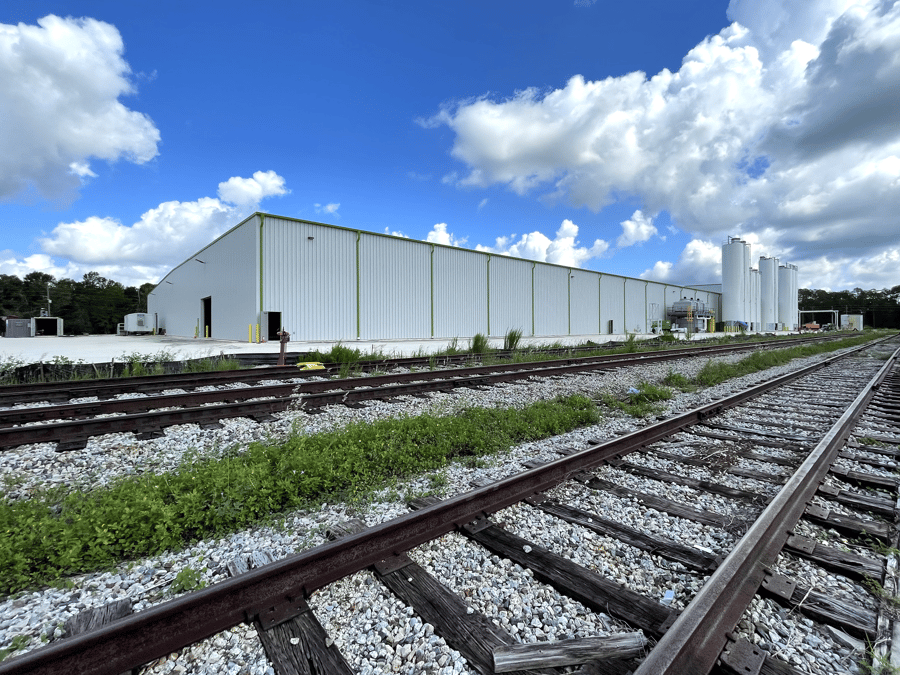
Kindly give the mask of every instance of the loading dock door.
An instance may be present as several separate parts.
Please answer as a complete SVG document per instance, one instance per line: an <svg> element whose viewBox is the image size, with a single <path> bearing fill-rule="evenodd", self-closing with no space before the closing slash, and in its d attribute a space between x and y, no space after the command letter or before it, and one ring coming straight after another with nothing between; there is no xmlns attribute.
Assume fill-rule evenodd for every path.
<svg viewBox="0 0 900 675"><path fill-rule="evenodd" d="M212 337L212 303L211 296L201 299L202 308L201 309L201 322L202 326L201 337Z"/></svg>

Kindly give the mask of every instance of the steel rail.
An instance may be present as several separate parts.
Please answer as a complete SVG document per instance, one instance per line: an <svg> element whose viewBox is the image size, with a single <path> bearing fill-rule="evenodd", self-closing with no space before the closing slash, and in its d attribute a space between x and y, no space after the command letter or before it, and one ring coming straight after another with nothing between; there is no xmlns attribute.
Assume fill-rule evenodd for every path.
<svg viewBox="0 0 900 675"><path fill-rule="evenodd" d="M324 370L302 371L293 366L270 366L229 371L194 372L121 378L107 378L77 381L0 385L0 404L26 403L45 400L58 401L81 397L107 398L118 394L136 391L154 392L172 388L190 388L235 382L253 382L267 379L302 378L334 374L348 364L325 364ZM351 365L365 371L387 368L441 365L447 366L457 363L466 363L482 356L472 354L448 356L416 357L359 361ZM780 341L679 348L661 348L660 352L677 354L727 353L762 348L784 348L787 343ZM543 362L548 365L570 363L586 360L620 359L622 355L606 354L589 357L570 356ZM839 338L809 338L790 340L790 347L809 341L820 342ZM658 352L638 352L633 356L639 356ZM502 358L503 354L489 354L495 358Z"/></svg>
<svg viewBox="0 0 900 675"><path fill-rule="evenodd" d="M60 641L0 664L0 675L52 674L116 674L132 669L241 623L258 617L264 623L275 624L296 614L310 593L355 572L438 537L556 485L579 472L662 439L722 411L815 371L861 350L873 346L869 343L665 420L500 481L400 517L364 531L293 556L113 622L97 630Z"/></svg>
<svg viewBox="0 0 900 675"><path fill-rule="evenodd" d="M900 355L898 348L811 452L661 639L636 671L634 675L682 675L686 673L706 674L712 670L727 642L727 633L737 625L761 585L766 568L772 565L850 434L857 420L862 414Z"/></svg>
<svg viewBox="0 0 900 675"><path fill-rule="evenodd" d="M694 349L589 357L548 362L507 364L334 380L317 380L293 384L177 394L110 401L0 411L0 450L33 443L64 442L67 450L82 447L89 437L112 433L156 431L164 427L190 423L205 424L228 418L266 416L283 411L296 404L303 410L335 404L348 404L407 395L508 382L537 377L550 377L588 371L633 366L678 359L698 355ZM713 356L751 348L744 345L704 349L699 356ZM25 423L60 419L69 421L34 424ZM125 413L109 417L89 417L97 414Z"/></svg>

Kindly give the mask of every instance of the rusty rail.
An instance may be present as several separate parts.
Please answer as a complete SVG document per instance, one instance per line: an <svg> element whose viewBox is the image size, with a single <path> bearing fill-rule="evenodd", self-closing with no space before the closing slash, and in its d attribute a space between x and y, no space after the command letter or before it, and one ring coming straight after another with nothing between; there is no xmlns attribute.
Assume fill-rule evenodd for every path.
<svg viewBox="0 0 900 675"><path fill-rule="evenodd" d="M554 486L578 472L599 465L607 459L639 449L701 421L714 414L822 368L839 359L871 346L865 345L650 426L473 491L408 514L365 531L288 558L114 622L94 632L63 640L0 664L0 675L17 674L93 673L98 675L124 672L255 617L267 625L295 616L311 592L393 555L401 553ZM666 672L701 672L675 669Z"/></svg>

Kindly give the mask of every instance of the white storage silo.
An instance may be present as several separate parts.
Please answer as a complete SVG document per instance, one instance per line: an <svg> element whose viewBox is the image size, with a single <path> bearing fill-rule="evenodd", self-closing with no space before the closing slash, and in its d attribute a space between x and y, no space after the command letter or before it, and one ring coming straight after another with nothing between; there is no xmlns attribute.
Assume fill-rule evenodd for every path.
<svg viewBox="0 0 900 675"><path fill-rule="evenodd" d="M747 321L744 314L746 298L745 270L749 269L746 263L749 255L746 251L747 247L745 242L737 238L730 237L728 242L722 246L722 321Z"/></svg>
<svg viewBox="0 0 900 675"><path fill-rule="evenodd" d="M748 316L748 320L751 324L752 330L761 331L760 299L761 285L761 279L759 271L755 269L750 269L750 311Z"/></svg>
<svg viewBox="0 0 900 675"><path fill-rule="evenodd" d="M778 322L783 325L786 330L796 330L798 320L797 268L793 265L787 264L780 266L778 270Z"/></svg>
<svg viewBox="0 0 900 675"><path fill-rule="evenodd" d="M750 256L750 246L745 244L744 249L743 277L744 279L744 302L743 317L741 320L749 324L752 322L752 290L751 279Z"/></svg>
<svg viewBox="0 0 900 675"><path fill-rule="evenodd" d="M759 262L760 286L760 317L762 330L775 330L775 324L777 320L777 276L778 262L777 258L760 257Z"/></svg>
<svg viewBox="0 0 900 675"><path fill-rule="evenodd" d="M794 323L795 328L799 329L800 324L799 313L799 302L798 269L797 265L791 265L792 295L791 294L792 308L792 320Z"/></svg>

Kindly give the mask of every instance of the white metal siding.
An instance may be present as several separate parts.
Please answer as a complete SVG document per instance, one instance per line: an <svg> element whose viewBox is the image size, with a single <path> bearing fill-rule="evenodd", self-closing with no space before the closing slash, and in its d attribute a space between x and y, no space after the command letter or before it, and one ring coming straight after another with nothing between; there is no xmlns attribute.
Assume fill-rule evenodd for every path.
<svg viewBox="0 0 900 675"><path fill-rule="evenodd" d="M162 280L148 297L148 312L158 314L157 326L172 335L194 336L196 330L203 338L203 328L201 324L201 300L207 297L211 298L211 338L246 339L248 325L255 325L258 319L258 275L257 220L254 216L177 267Z"/></svg>
<svg viewBox="0 0 900 675"><path fill-rule="evenodd" d="M534 272L535 335L569 335L568 322L569 269L543 265L537 265Z"/></svg>
<svg viewBox="0 0 900 675"><path fill-rule="evenodd" d="M487 255L461 249L442 247L435 247L433 260L434 298L434 336L443 338L462 337L470 337L478 333L487 335L488 331Z"/></svg>
<svg viewBox="0 0 900 675"><path fill-rule="evenodd" d="M689 296L718 307L720 295L716 293L528 261L257 213L171 271L149 297L149 311L159 314L159 327L174 335L193 335L201 321L201 299L212 297L212 337L246 340L248 325L262 320L261 312L281 312L282 323L295 341L451 337L469 338L476 333L500 336L517 327L527 335L608 334L611 320L614 334L649 331L649 304L658 303L660 319L673 302ZM269 327L261 326L263 337Z"/></svg>
<svg viewBox="0 0 900 675"><path fill-rule="evenodd" d="M602 275L600 280L601 308L601 334L623 334L625 329L625 317L624 288L625 278L616 276ZM611 321L612 331L608 330Z"/></svg>
<svg viewBox="0 0 900 675"><path fill-rule="evenodd" d="M495 336L506 335L510 330L517 329L522 331L523 335L532 335L532 270L535 264L498 255L491 255L490 263L490 333Z"/></svg>
<svg viewBox="0 0 900 675"><path fill-rule="evenodd" d="M599 294L598 273L589 271L577 270L571 270L570 282L571 286L571 303L570 307L571 325L570 333L575 335L596 334L600 332L599 319L600 308L599 303Z"/></svg>
<svg viewBox="0 0 900 675"><path fill-rule="evenodd" d="M360 337L364 339L431 338L431 264L432 246L420 242L361 233L359 250L360 260L360 283L359 290L360 312Z"/></svg>
<svg viewBox="0 0 900 675"><path fill-rule="evenodd" d="M354 231L266 216L262 234L263 242L263 312L281 312L283 326L291 335L291 340L340 340L355 339L357 335L356 268L356 235Z"/></svg>
<svg viewBox="0 0 900 675"><path fill-rule="evenodd" d="M625 330L629 333L648 333L649 329L647 319L647 282L641 280L631 279L625 280L625 303L626 307L625 320Z"/></svg>

